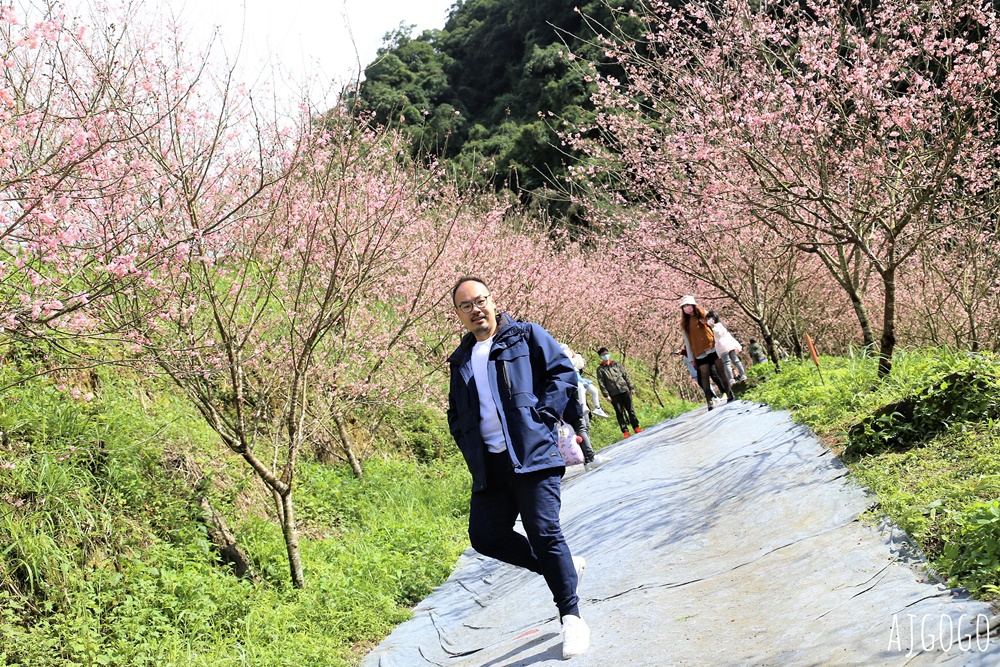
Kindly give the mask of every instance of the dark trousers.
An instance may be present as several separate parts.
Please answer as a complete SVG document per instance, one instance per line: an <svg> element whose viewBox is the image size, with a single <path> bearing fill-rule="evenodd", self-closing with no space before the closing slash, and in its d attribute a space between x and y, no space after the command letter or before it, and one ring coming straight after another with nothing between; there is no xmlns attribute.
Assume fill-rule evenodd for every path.
<svg viewBox="0 0 1000 667"><path fill-rule="evenodd" d="M722 381L713 363L709 368L710 377L712 381L718 389L720 393L717 395L720 397L727 392L723 387Z"/></svg>
<svg viewBox="0 0 1000 667"><path fill-rule="evenodd" d="M565 468L555 468L521 474L515 473L507 453L487 453L487 488L471 494L469 525L469 535L472 547L481 554L543 575L561 617L567 614L578 615L577 577L571 553L562 532L559 517L561 480ZM519 514L527 538L514 530L515 520Z"/></svg>
<svg viewBox="0 0 1000 667"><path fill-rule="evenodd" d="M626 392L619 394L611 395L610 399L614 408L619 426L622 432L629 430L630 423L633 430L639 427L639 422L634 411L631 393Z"/></svg>
<svg viewBox="0 0 1000 667"><path fill-rule="evenodd" d="M592 447L589 434L590 424L590 417L588 412L571 424L577 434L581 439L580 446L584 457L585 463L589 463L593 461L595 457L595 453Z"/></svg>

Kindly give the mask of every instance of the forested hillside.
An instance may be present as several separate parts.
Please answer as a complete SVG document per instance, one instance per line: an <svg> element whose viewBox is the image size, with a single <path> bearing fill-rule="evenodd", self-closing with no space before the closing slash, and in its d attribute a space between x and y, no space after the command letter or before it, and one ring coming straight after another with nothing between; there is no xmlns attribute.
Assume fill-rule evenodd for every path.
<svg viewBox="0 0 1000 667"><path fill-rule="evenodd" d="M376 59L365 68L365 79L356 93L360 111L373 113L378 122L400 127L413 139L413 151L442 156L470 179L512 189L565 215L568 202L556 190L565 190L566 165L574 158L556 132L581 123L592 115L594 107L590 98L595 89L595 81L573 64L575 59L593 62L612 74L620 69L608 63L597 37L606 32L621 33L638 24L627 17L636 4L633 0L617 3L614 10L600 0L579 4L553 0L468 0L456 2L445 28L416 35L405 24L388 36Z"/></svg>

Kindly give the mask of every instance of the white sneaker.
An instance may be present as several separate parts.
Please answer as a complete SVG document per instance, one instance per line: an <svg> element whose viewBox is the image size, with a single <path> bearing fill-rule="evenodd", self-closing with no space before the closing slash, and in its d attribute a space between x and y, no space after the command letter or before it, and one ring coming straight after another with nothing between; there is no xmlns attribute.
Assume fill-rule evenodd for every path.
<svg viewBox="0 0 1000 667"><path fill-rule="evenodd" d="M580 617L575 615L565 615L562 619L562 646L563 658L566 659L583 654L589 649L590 643L590 631L588 626L584 620Z"/></svg>
<svg viewBox="0 0 1000 667"><path fill-rule="evenodd" d="M592 410L593 414L599 417L606 418L610 417L609 416L603 409L599 408L596 408Z"/></svg>
<svg viewBox="0 0 1000 667"><path fill-rule="evenodd" d="M599 455L595 455L593 460L585 464L585 470L588 471L592 470L612 460L608 457Z"/></svg>

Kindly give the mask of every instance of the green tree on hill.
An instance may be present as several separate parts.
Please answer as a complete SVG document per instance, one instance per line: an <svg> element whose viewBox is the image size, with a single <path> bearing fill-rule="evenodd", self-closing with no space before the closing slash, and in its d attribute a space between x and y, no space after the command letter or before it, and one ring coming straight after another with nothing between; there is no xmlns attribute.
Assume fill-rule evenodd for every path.
<svg viewBox="0 0 1000 667"><path fill-rule="evenodd" d="M377 57L365 70L365 79L349 98L361 113L372 113L376 122L402 126L414 140L414 151L447 159L464 177L517 191L525 200L533 199L551 206L571 158L557 135L565 120L573 125L586 119L591 112L592 84L578 64L582 60L601 63L605 60L596 38L605 26L629 26L626 14L640 0L623 0L615 10L596 0L578 6L558 0L458 0L444 28L412 36L412 26L403 25L387 35ZM566 201L549 211L565 219L569 206Z"/></svg>

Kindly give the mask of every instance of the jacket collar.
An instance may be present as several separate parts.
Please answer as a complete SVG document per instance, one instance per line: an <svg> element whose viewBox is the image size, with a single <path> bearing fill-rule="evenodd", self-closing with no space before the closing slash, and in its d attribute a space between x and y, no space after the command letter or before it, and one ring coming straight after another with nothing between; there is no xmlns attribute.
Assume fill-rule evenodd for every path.
<svg viewBox="0 0 1000 667"><path fill-rule="evenodd" d="M507 347L509 337L517 331L515 320L505 313L497 313L497 328L493 336L494 342L494 347ZM463 337L458 348L452 356L455 357L459 352L468 353L477 342L475 335L471 332L467 332Z"/></svg>

